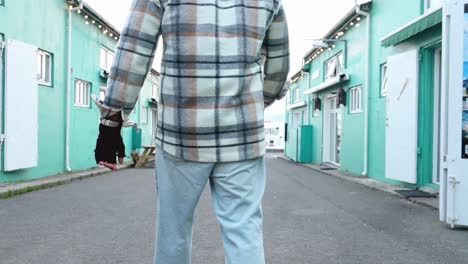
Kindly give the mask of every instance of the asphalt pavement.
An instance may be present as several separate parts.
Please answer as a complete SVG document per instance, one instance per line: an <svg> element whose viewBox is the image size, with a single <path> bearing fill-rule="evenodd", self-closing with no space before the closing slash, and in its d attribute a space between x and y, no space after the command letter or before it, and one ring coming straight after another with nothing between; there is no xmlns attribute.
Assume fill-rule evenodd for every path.
<svg viewBox="0 0 468 264"><path fill-rule="evenodd" d="M267 158L268 184L264 202L264 232L267 263L276 264L330 263L409 264L429 263L458 264L468 263L468 229L452 230L438 221L437 211L411 203L398 197L317 172L274 157ZM140 264L152 264L155 227L155 177L153 168L125 170L79 181L49 189L34 192L0 201L0 264L112 264L117 263ZM212 209L211 197L207 188L200 202L195 219L193 249L193 264L222 264L224 260L222 244L218 225Z"/></svg>

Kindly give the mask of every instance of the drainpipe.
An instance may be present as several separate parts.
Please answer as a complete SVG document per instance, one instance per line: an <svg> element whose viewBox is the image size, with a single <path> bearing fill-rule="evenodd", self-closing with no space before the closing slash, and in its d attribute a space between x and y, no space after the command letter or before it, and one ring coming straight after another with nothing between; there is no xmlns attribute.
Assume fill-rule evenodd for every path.
<svg viewBox="0 0 468 264"><path fill-rule="evenodd" d="M68 31L67 54L67 87L66 91L67 95L66 108L66 147L65 152L66 156L65 159L66 165L66 169L67 173L72 171L70 164L70 121L71 117L70 116L71 98L71 94L72 62L72 16L73 12L83 8L84 1L74 8L68 8Z"/></svg>
<svg viewBox="0 0 468 264"><path fill-rule="evenodd" d="M358 5L357 0L355 0L356 13L365 17L366 17L367 22L366 53L366 72L365 85L366 89L363 90L365 91L364 118L365 122L364 127L365 128L364 133L364 167L362 175L368 175L368 161L369 131L369 118L370 88L370 51L371 45L370 41L371 25L371 14L367 12L362 11L359 4Z"/></svg>

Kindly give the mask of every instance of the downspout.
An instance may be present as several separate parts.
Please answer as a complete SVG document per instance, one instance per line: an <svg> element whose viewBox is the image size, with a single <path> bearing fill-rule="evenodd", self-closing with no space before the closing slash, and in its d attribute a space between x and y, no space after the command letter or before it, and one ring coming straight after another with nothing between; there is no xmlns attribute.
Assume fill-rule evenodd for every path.
<svg viewBox="0 0 468 264"><path fill-rule="evenodd" d="M71 112L70 108L71 106L71 89L72 67L72 12L79 10L83 8L83 2L80 2L79 6L74 8L73 9L71 5L68 9L68 31L67 54L67 87L66 91L67 95L66 108L66 144L65 155L66 155L65 159L66 165L65 163L67 173L72 171L70 164L70 122L71 116L70 118Z"/></svg>
<svg viewBox="0 0 468 264"><path fill-rule="evenodd" d="M356 6L356 13L360 15L365 16L367 21L366 52L365 61L366 59L366 70L365 85L366 89L364 89L365 93L364 116L364 163L362 175L368 175L368 161L369 131L369 118L370 88L370 52L371 45L370 41L371 25L371 14L367 12L362 11L359 4L358 5L357 0L355 0Z"/></svg>

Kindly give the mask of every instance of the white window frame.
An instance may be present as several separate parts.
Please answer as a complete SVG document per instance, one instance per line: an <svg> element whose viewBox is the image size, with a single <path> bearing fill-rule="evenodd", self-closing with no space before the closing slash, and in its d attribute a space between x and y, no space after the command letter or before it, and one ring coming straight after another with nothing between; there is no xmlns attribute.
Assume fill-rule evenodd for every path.
<svg viewBox="0 0 468 264"><path fill-rule="evenodd" d="M294 93L295 91L294 102L299 102L300 100L299 101L300 97L300 90L299 88L295 88Z"/></svg>
<svg viewBox="0 0 468 264"><path fill-rule="evenodd" d="M356 86L358 87L351 88L349 91L349 95L350 99L349 104L349 110L351 114L362 113L362 86Z"/></svg>
<svg viewBox="0 0 468 264"><path fill-rule="evenodd" d="M90 107L91 84L92 83L78 79L76 79L75 82L75 96L74 105L75 107L88 108Z"/></svg>
<svg viewBox="0 0 468 264"><path fill-rule="evenodd" d="M152 83L152 98L157 99L155 100L159 101L159 84L155 83Z"/></svg>
<svg viewBox="0 0 468 264"><path fill-rule="evenodd" d="M314 80L316 80L320 78L320 69L316 69L312 74L312 75L311 79Z"/></svg>
<svg viewBox="0 0 468 264"><path fill-rule="evenodd" d="M343 53L338 53L338 54L334 56L327 61L325 63L325 78L326 80L339 76L344 70L344 57Z"/></svg>
<svg viewBox="0 0 468 264"><path fill-rule="evenodd" d="M102 46L101 45L100 52L100 68L103 70L107 70L105 71L110 72L115 55L115 53L108 49Z"/></svg>
<svg viewBox="0 0 468 264"><path fill-rule="evenodd" d="M304 125L308 125L309 123L308 116L308 112L307 110L303 110L302 113L302 124Z"/></svg>
<svg viewBox="0 0 468 264"><path fill-rule="evenodd" d="M294 111L292 121L293 125L292 125L294 130L295 129L299 128L301 119L301 113L299 112L295 112Z"/></svg>
<svg viewBox="0 0 468 264"><path fill-rule="evenodd" d="M141 123L143 124L147 124L148 122L148 107L145 106L141 106Z"/></svg>
<svg viewBox="0 0 468 264"><path fill-rule="evenodd" d="M52 54L48 52L42 50L38 50L37 54L38 68L38 84L46 86L52 86L52 69L53 69L52 65L53 63L52 58Z"/></svg>
<svg viewBox="0 0 468 264"><path fill-rule="evenodd" d="M99 90L99 99L102 101L104 101L106 95L107 87L105 86L101 86Z"/></svg>
<svg viewBox="0 0 468 264"><path fill-rule="evenodd" d="M385 97L387 96L388 88L388 81L387 74L388 70L386 62L385 64L382 64L381 67L380 72L381 70L381 97Z"/></svg>

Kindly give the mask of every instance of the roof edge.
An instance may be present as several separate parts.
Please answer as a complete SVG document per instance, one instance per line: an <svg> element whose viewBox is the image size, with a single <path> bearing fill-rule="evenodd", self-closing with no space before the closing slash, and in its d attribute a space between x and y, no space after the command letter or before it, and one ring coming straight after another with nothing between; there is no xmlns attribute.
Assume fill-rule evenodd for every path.
<svg viewBox="0 0 468 264"><path fill-rule="evenodd" d="M360 15L357 13L357 6L354 6L351 10L346 13L332 28L321 38L324 39L331 39L336 33L340 31L351 21L355 19L355 18ZM303 59L307 60L314 53L318 50L320 50L318 48L314 48L307 52L303 58ZM367 0L357 5L360 7L367 4L372 4L373 0Z"/></svg>

